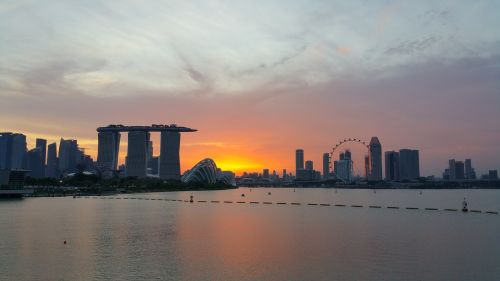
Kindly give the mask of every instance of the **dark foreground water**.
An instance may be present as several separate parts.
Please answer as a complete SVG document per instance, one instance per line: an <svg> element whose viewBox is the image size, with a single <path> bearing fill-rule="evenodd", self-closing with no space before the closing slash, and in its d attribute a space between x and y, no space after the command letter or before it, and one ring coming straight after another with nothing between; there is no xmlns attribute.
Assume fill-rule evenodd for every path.
<svg viewBox="0 0 500 281"><path fill-rule="evenodd" d="M244 189L239 190L194 192L195 203L129 199L59 198L32 198L16 201L0 201L0 280L500 280L500 215L426 210L387 209L386 206L448 208L460 208L463 197L467 197L471 209L500 211L500 190L460 190L424 191L420 195L418 190L363 190L305 189ZM116 197L189 199L190 193L176 192L111 196ZM348 204L347 207L306 205L308 203ZM303 205L277 205L276 202L299 202ZM368 208L367 205L382 205L380 209ZM364 205L363 209L349 206L353 204ZM263 201L275 202L271 205L263 205ZM221 203L209 203L219 199ZM249 204L256 200L261 204ZM208 200L204 204L197 200ZM223 203L224 199L234 203Z"/></svg>

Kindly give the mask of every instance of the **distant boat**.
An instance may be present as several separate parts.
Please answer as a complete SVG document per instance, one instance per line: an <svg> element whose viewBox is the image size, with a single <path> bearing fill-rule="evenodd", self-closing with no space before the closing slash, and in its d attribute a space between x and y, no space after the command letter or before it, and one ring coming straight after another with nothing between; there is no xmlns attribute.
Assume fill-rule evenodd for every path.
<svg viewBox="0 0 500 281"><path fill-rule="evenodd" d="M271 192L268 192L268 195L271 195Z"/></svg>
<svg viewBox="0 0 500 281"><path fill-rule="evenodd" d="M245 197L245 194L241 194L241 197Z"/></svg>

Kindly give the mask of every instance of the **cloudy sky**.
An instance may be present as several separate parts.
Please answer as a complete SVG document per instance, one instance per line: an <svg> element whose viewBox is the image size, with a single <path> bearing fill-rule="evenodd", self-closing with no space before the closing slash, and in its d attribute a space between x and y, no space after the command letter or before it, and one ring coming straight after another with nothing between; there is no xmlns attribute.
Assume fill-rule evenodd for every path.
<svg viewBox="0 0 500 281"><path fill-rule="evenodd" d="M293 0L271 1L157 1L123 0L116 1L2 0L0 4L0 130L20 132L28 134L30 147L37 135L55 141L61 137L74 138L94 156L96 149L96 127L109 124L128 124L175 123L199 129L197 133L182 135L181 168L186 169L205 157L213 157L221 168L237 170L294 169L294 149L303 147L306 159L314 160L316 168L320 169L321 155L342 139L352 137L367 140L376 135L380 138L384 150L415 148L421 150L421 173L440 175L449 158L471 158L479 173L500 167L500 1L305 1ZM122 158L127 146L123 143Z"/></svg>

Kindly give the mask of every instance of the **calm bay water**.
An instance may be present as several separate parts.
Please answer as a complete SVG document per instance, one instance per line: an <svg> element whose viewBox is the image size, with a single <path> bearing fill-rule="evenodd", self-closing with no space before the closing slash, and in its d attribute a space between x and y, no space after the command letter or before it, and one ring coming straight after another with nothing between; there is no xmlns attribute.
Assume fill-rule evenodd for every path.
<svg viewBox="0 0 500 281"><path fill-rule="evenodd" d="M453 280L500 280L500 215L437 211L387 209L386 206L448 208L459 208L465 196L471 209L500 211L500 190L426 190L421 194L416 190L369 190L299 189L252 189L242 188L238 190L194 192L194 200L220 200L221 203L194 203L121 199L28 198L16 201L0 201L0 280ZM118 197L188 199L191 192L175 192L111 196ZM301 202L301 206L249 204L250 201ZM364 208L306 205L307 203L352 204L364 205ZM369 205L382 205L381 209L366 208ZM223 203L226 199L234 203ZM246 201L242 205L235 201Z"/></svg>

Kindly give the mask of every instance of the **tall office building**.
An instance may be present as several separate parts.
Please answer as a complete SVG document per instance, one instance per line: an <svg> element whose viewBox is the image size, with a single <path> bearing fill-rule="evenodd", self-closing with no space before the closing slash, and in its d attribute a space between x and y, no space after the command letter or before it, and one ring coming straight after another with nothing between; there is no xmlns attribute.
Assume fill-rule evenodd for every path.
<svg viewBox="0 0 500 281"><path fill-rule="evenodd" d="M26 157L27 149L26 136L22 134L13 134L12 137L12 142L10 162L10 168L13 169L22 169L26 167L27 161Z"/></svg>
<svg viewBox="0 0 500 281"><path fill-rule="evenodd" d="M46 161L47 144L47 140L38 138L36 140L36 148L39 148L41 154L43 166L42 177L45 175Z"/></svg>
<svg viewBox="0 0 500 281"><path fill-rule="evenodd" d="M37 147L27 152L27 169L30 170L29 175L30 177L35 178L43 178L44 176L44 170L43 156L42 154L43 152L41 147Z"/></svg>
<svg viewBox="0 0 500 281"><path fill-rule="evenodd" d="M401 180L414 180L420 177L419 160L419 150L403 149L399 150L399 175Z"/></svg>
<svg viewBox="0 0 500 281"><path fill-rule="evenodd" d="M330 160L329 153L324 153L323 156L323 179L328 179L330 174L329 167Z"/></svg>
<svg viewBox="0 0 500 281"><path fill-rule="evenodd" d="M397 181L400 179L399 170L400 172L399 152L393 151L386 151L385 154L385 180L390 181Z"/></svg>
<svg viewBox="0 0 500 281"><path fill-rule="evenodd" d="M161 133L160 162L159 175L160 179L175 180L180 180L180 137L181 137L179 132L163 131Z"/></svg>
<svg viewBox="0 0 500 281"><path fill-rule="evenodd" d="M0 133L0 170L3 169L10 169L11 160L12 144L12 135L14 135L10 132L4 132Z"/></svg>
<svg viewBox="0 0 500 281"><path fill-rule="evenodd" d="M456 178L456 163L455 159L450 159L449 161L448 176L449 180L455 180Z"/></svg>
<svg viewBox="0 0 500 281"><path fill-rule="evenodd" d="M38 138L36 140L36 148L40 148L40 152L42 157L42 161L45 166L46 162L46 158L47 144L47 140Z"/></svg>
<svg viewBox="0 0 500 281"><path fill-rule="evenodd" d="M309 160L307 161L305 161L305 169L308 170L314 170L313 163L313 161Z"/></svg>
<svg viewBox="0 0 500 281"><path fill-rule="evenodd" d="M369 179L372 180L382 180L382 149L381 144L378 138L376 137L372 137L369 145L370 167L370 175Z"/></svg>
<svg viewBox="0 0 500 281"><path fill-rule="evenodd" d="M128 134L128 150L126 162L126 175L136 177L146 177L147 167L148 147L149 143L150 133L146 131L130 131Z"/></svg>
<svg viewBox="0 0 500 281"><path fill-rule="evenodd" d="M461 180L465 179L465 167L464 162L460 161L456 161L455 164L455 179L457 180Z"/></svg>
<svg viewBox="0 0 500 281"><path fill-rule="evenodd" d="M304 169L304 150L302 149L297 149L296 152L296 170L303 169Z"/></svg>
<svg viewBox="0 0 500 281"><path fill-rule="evenodd" d="M73 139L66 140L61 138L59 146L59 154L58 161L59 171L61 174L68 173L73 173L77 171L76 166L78 162L78 147L77 140L71 140Z"/></svg>
<svg viewBox="0 0 500 281"><path fill-rule="evenodd" d="M58 178L59 176L58 162L57 153L57 145L56 143L52 143L48 145L47 152L47 163L45 171L45 176L47 177L54 178Z"/></svg>
<svg viewBox="0 0 500 281"><path fill-rule="evenodd" d="M283 169L282 172L282 178L283 180L287 178L287 173L286 169Z"/></svg>
<svg viewBox="0 0 500 281"><path fill-rule="evenodd" d="M474 179L474 173L471 162L471 159L465 159L465 178L468 179Z"/></svg>

